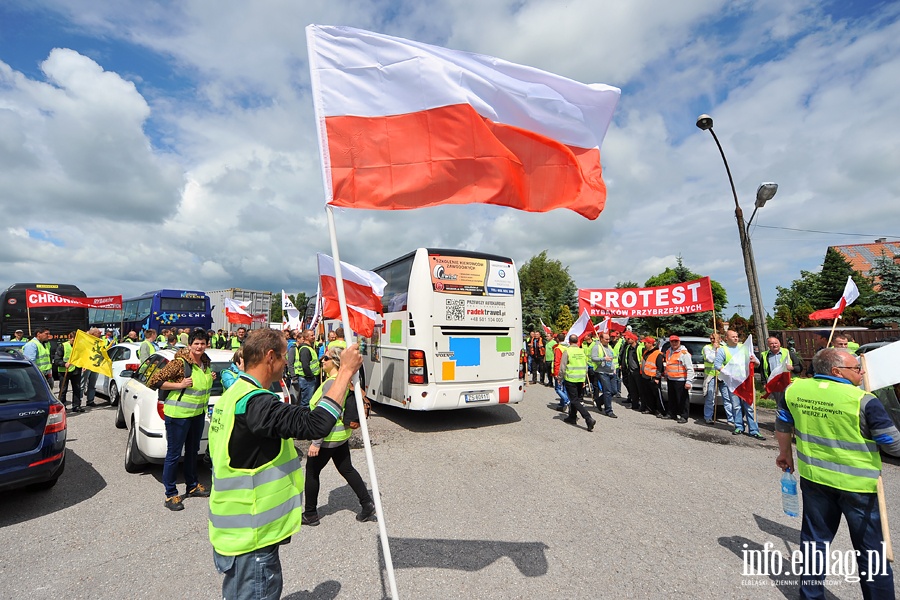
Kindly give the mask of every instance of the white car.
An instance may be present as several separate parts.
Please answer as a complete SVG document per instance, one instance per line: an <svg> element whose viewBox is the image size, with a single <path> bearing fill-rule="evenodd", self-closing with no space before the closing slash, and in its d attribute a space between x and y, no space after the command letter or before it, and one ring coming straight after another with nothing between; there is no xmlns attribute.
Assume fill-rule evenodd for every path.
<svg viewBox="0 0 900 600"><path fill-rule="evenodd" d="M158 400L158 392L148 387L147 383L153 373L174 358L176 350L162 350L156 352L141 365L122 389L116 420L123 422L128 431L125 453L125 468L127 472L138 472L147 463L163 464L166 455L167 447L163 408L163 402ZM206 418L199 451L202 456L207 450L209 420L213 407L223 391L221 379L219 373L231 365L232 351L209 349L205 352L211 360L211 368L216 374L211 391ZM272 386L272 390L280 394L282 401L289 402L290 398L283 382L276 381Z"/></svg>
<svg viewBox="0 0 900 600"><path fill-rule="evenodd" d="M138 350L141 344L130 342L124 342L111 347L106 351L112 362L112 369L113 377L110 378L102 374L98 374L95 387L97 393L108 398L111 405L118 405L120 397L120 391L140 365L138 358ZM118 428L124 428L124 421L120 426L117 419Z"/></svg>

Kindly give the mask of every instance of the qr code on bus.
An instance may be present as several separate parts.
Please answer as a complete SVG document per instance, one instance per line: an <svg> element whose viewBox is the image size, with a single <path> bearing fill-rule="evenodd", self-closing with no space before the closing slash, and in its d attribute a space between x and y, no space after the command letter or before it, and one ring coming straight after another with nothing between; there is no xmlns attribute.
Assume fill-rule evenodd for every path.
<svg viewBox="0 0 900 600"><path fill-rule="evenodd" d="M460 321L464 320L465 310L465 300L463 299L456 300L446 299L446 319L450 321Z"/></svg>

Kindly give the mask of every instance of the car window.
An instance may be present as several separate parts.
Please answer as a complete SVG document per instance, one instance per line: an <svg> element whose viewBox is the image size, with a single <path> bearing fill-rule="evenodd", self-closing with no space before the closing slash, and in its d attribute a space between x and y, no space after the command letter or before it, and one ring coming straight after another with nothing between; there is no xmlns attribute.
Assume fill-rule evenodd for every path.
<svg viewBox="0 0 900 600"><path fill-rule="evenodd" d="M704 362L703 353L702 349L707 342L693 341L682 341L682 346L686 348L690 353L692 357L692 362L695 364L699 364ZM668 340L663 343L662 352L664 355L669 349L671 345Z"/></svg>
<svg viewBox="0 0 900 600"><path fill-rule="evenodd" d="M130 356L130 349L126 347L122 346L118 346L111 349L108 353L111 361L116 361L127 360Z"/></svg>
<svg viewBox="0 0 900 600"><path fill-rule="evenodd" d="M136 379L145 385L154 372L168 363L168 359L164 356L160 354L154 354L141 365L134 379Z"/></svg>
<svg viewBox="0 0 900 600"><path fill-rule="evenodd" d="M0 368L0 403L21 402L34 400L38 394L37 390L41 389L41 383L38 378L40 377L33 367L29 364L11 364Z"/></svg>

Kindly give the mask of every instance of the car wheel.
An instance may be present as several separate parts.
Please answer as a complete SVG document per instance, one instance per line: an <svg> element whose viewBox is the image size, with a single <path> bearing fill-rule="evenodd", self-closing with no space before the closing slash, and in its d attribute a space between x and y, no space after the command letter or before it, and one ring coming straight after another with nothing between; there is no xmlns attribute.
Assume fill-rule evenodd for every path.
<svg viewBox="0 0 900 600"><path fill-rule="evenodd" d="M126 423L124 415L122 409L121 403L118 403L115 415L115 427L119 429L123 429L126 427Z"/></svg>
<svg viewBox="0 0 900 600"><path fill-rule="evenodd" d="M137 445L136 436L136 425L133 420L129 429L125 452L125 471L131 473L136 473L141 471L144 463Z"/></svg>
<svg viewBox="0 0 900 600"><path fill-rule="evenodd" d="M109 389L108 396L110 404L114 406L118 405L120 402L120 394L115 381L111 381L109 385Z"/></svg>

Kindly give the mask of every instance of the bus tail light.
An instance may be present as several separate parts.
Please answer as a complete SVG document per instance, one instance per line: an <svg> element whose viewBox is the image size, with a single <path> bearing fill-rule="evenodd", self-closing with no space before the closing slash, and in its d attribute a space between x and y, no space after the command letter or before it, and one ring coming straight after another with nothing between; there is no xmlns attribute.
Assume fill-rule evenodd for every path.
<svg viewBox="0 0 900 600"><path fill-rule="evenodd" d="M408 384L428 384L427 373L427 369L425 356L425 352L420 350L408 350Z"/></svg>
<svg viewBox="0 0 900 600"><path fill-rule="evenodd" d="M44 435L55 433L66 430L67 426L67 421L65 408L59 401L55 401L50 404L48 414L48 419L45 426Z"/></svg>

